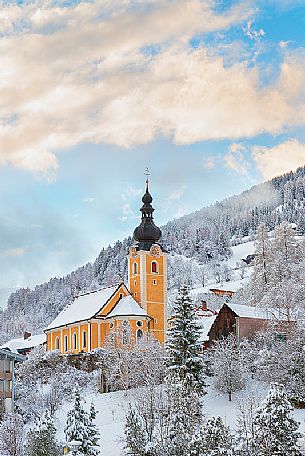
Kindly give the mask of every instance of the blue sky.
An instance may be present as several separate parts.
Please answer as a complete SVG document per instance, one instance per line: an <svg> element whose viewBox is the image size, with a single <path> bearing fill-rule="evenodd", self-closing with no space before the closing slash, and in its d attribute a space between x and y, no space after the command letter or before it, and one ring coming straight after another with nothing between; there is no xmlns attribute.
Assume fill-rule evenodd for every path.
<svg viewBox="0 0 305 456"><path fill-rule="evenodd" d="M154 199L156 222L160 224L242 191L262 181L305 164L305 59L305 7L303 1L226 1L198 0L140 1L43 2L33 1L3 2L0 12L2 27L0 38L0 257L0 289L34 285L57 275L61 275L95 258L101 248L132 233L139 217L140 200L144 186L144 171L147 165L151 172L151 189Z"/></svg>

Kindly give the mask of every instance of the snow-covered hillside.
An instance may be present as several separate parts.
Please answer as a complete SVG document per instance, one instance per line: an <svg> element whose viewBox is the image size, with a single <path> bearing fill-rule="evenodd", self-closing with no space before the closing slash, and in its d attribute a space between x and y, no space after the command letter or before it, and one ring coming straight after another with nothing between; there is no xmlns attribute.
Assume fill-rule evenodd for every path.
<svg viewBox="0 0 305 456"><path fill-rule="evenodd" d="M100 441L102 454L109 456L121 456L124 444L124 434L125 416L129 403L133 403L135 395L139 394L139 391L121 391L103 394L95 394L88 392L85 398L88 409L88 411L92 400L99 412L96 419L101 437ZM227 396L218 394L211 385L208 389L207 394L204 399L203 410L203 415L207 418L215 417L219 416L223 418L224 422L234 430L236 427L239 402L244 400L250 394L256 394L259 400L263 399L266 394L268 389L265 384L257 382L253 382L242 393L236 394L233 398L232 403L228 401ZM64 442L64 429L68 410L72 408L72 402L66 402L57 414L57 420L58 436L60 440ZM300 428L301 432L305 432L305 410L294 410L294 416L301 424Z"/></svg>

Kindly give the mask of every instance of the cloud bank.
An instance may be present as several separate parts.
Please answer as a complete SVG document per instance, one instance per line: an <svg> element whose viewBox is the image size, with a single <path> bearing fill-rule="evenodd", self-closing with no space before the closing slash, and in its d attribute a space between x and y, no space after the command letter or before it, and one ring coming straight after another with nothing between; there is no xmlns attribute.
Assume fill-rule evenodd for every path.
<svg viewBox="0 0 305 456"><path fill-rule="evenodd" d="M264 132L276 134L289 127L305 124L305 64L301 58L287 54L277 80L267 87L262 87L257 69L238 62L225 66L222 58L203 46L197 49L190 46L190 39L197 34L222 31L234 25L245 23L253 13L244 2L223 14L216 14L212 1L122 1L83 3L68 7L56 6L56 2L33 2L1 8L0 19L5 25L0 43L0 165L7 164L28 170L53 175L58 167L57 153L83 142L105 143L127 148L150 142L159 136L170 138L175 144L190 144L199 141L251 137Z"/></svg>
<svg viewBox="0 0 305 456"><path fill-rule="evenodd" d="M305 144L300 143L297 139L292 139L272 147L256 146L252 149L252 154L258 168L265 179L270 179L277 176L294 170L305 165Z"/></svg>

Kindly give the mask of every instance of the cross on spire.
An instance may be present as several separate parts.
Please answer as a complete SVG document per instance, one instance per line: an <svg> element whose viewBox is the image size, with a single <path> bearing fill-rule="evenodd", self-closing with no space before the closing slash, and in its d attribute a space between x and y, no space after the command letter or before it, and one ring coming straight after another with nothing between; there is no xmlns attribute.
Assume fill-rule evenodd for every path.
<svg viewBox="0 0 305 456"><path fill-rule="evenodd" d="M149 177L150 175L149 169L150 168L146 167L144 175L145 173L146 177L146 191L148 192Z"/></svg>

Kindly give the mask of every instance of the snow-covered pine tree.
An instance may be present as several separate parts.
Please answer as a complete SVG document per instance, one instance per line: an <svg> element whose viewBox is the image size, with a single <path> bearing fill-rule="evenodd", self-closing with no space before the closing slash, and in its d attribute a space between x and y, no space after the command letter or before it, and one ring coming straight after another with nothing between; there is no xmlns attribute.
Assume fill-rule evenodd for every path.
<svg viewBox="0 0 305 456"><path fill-rule="evenodd" d="M205 384L204 377L204 367L202 353L202 344L200 341L200 331L195 310L195 306L190 296L188 286L183 285L180 290L173 306L171 325L168 330L167 336L165 361L167 369L167 377L173 376L186 383L190 388L194 389L199 393L203 393Z"/></svg>
<svg viewBox="0 0 305 456"><path fill-rule="evenodd" d="M60 456L61 452L60 448L56 440L56 429L53 420L48 412L46 412L43 417L39 419L35 427L28 432L27 439L27 448L26 452L27 456Z"/></svg>
<svg viewBox="0 0 305 456"><path fill-rule="evenodd" d="M79 392L75 392L75 401L73 409L68 412L65 433L67 444L69 447L69 442L74 441L78 441L82 443L77 451L86 455L95 455L96 453L92 452L91 446L90 433L90 422L89 415L84 409L82 405L80 396Z"/></svg>
<svg viewBox="0 0 305 456"><path fill-rule="evenodd" d="M196 391L191 389L184 379L184 381L170 377L172 381L171 384L167 384L167 388L169 400L169 413L167 417L167 422L166 426L167 432L165 446L165 454L169 456L180 456L191 455L198 440L196 437L200 432L202 421L202 415L200 399Z"/></svg>
<svg viewBox="0 0 305 456"><path fill-rule="evenodd" d="M205 456L233 456L233 438L230 432L230 428L225 425L220 417L214 417L206 421L204 428L202 439L202 454Z"/></svg>
<svg viewBox="0 0 305 456"><path fill-rule="evenodd" d="M274 383L271 386L267 396L258 410L254 418L253 426L254 430L254 446L256 454L260 456L301 456L297 443L298 439L301 435L298 432L299 425L291 415L292 408L282 387Z"/></svg>
<svg viewBox="0 0 305 456"><path fill-rule="evenodd" d="M139 456L152 456L155 454L153 450L152 446L147 437L147 433L143 424L142 419L137 411L129 404L129 408L126 416L125 431L124 429L125 439L125 449L128 454Z"/></svg>
<svg viewBox="0 0 305 456"><path fill-rule="evenodd" d="M93 402L92 402L90 407L89 418L89 427L88 446L88 450L87 454L89 454L95 456L99 454L100 454L99 447L99 442L100 434L96 425L95 422L97 414L98 413L95 408Z"/></svg>
<svg viewBox="0 0 305 456"><path fill-rule="evenodd" d="M272 255L270 242L268 230L265 224L261 223L258 227L255 240L255 253L254 268L254 272L253 276L255 280L254 289L257 292L254 294L260 293L259 298L256 295L254 298L256 301L261 298L264 292L267 288L270 282Z"/></svg>

